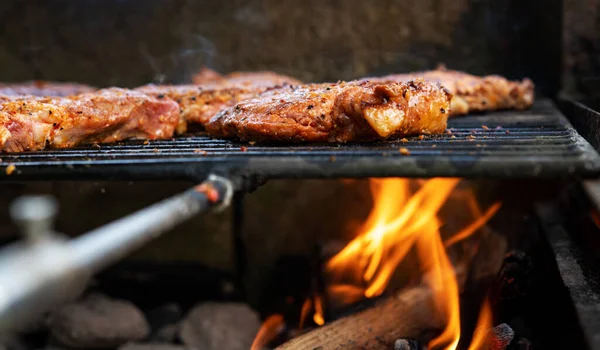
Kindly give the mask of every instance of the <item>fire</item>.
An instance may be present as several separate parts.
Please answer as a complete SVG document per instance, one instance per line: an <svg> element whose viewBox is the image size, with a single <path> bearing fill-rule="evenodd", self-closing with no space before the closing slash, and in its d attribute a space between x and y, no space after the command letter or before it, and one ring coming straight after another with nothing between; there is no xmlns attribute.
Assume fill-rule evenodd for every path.
<svg viewBox="0 0 600 350"><path fill-rule="evenodd" d="M422 232L416 240L416 244L420 260L423 264L426 272L425 281L431 288L434 301L435 309L442 314L446 321L446 327L442 334L429 343L429 348L437 349L442 346L446 345L445 349L456 349L460 338L459 297L459 292L457 283L452 264L446 254L444 246L438 231L438 227L439 223L434 219L427 223Z"/></svg>
<svg viewBox="0 0 600 350"><path fill-rule="evenodd" d="M322 300L320 296L316 296L315 299L314 306L315 304L315 313L313 317L313 321L318 325L321 326L325 323L323 311Z"/></svg>
<svg viewBox="0 0 600 350"><path fill-rule="evenodd" d="M374 201L373 208L358 236L326 263L326 271L331 278L331 284L326 291L333 300L355 300L359 291L366 297L370 298L380 295L384 292L397 268L411 249L415 248L424 274L423 280L431 288L434 304L440 315L446 322L446 327L442 334L430 342L429 347L435 349L456 349L461 335L459 295L459 289L453 265L446 252L446 248L472 235L486 223L500 209L500 203L494 204L482 214L472 194L468 193L468 204L475 217L473 222L444 242L439 230L443 223L438 217L438 213L451 195L464 195L462 191L456 189L460 179L433 179L422 182L420 188L413 194L411 190L411 179L371 179L370 183ZM480 317L479 328L488 327L491 319L491 311L485 306ZM480 348L484 337L479 330L475 332L470 349Z"/></svg>
<svg viewBox="0 0 600 350"><path fill-rule="evenodd" d="M251 347L251 350L260 350L280 333L284 325L283 315L275 314L270 316L264 321L255 338Z"/></svg>
<svg viewBox="0 0 600 350"><path fill-rule="evenodd" d="M307 316L311 310L312 306L312 299L308 298L304 301L301 311L301 314L299 322L299 326L298 327L301 331L304 327L304 323L306 319Z"/></svg>
<svg viewBox="0 0 600 350"><path fill-rule="evenodd" d="M471 236L485 225L500 209L501 203L496 203L482 213L472 191L458 188L459 179L414 180L395 178L385 179L371 179L370 183L373 200L373 208L358 235L337 254L327 261L325 268L329 280L326 287L327 303L346 305L358 301L365 297L372 298L381 295L386 289L399 265L411 251L416 252L423 282L430 288L435 309L446 325L442 333L428 344L429 349L453 350L457 348L461 336L459 289L454 267L445 249ZM458 199L465 204L472 217L471 223L445 240L439 230L444 224L439 217L439 212L449 198ZM491 326L492 316L490 304L486 301L481 309L477 325L468 350L478 350L486 347L486 337ZM302 307L299 328L302 329L311 311L313 321L319 326L325 324L322 295L314 295L307 298ZM266 320L251 349L257 349L275 336L283 323L281 316L275 315Z"/></svg>
<svg viewBox="0 0 600 350"><path fill-rule="evenodd" d="M492 326L492 312L491 307L489 301L486 300L480 312L479 317L476 328L474 332L470 347L469 346L468 350L476 350L483 349L486 345L486 337L488 333Z"/></svg>

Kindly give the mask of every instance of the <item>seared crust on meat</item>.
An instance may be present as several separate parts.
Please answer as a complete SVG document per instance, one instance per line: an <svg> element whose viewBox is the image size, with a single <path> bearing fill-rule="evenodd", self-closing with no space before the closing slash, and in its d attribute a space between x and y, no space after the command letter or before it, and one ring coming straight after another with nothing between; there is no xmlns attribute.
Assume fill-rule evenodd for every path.
<svg viewBox="0 0 600 350"><path fill-rule="evenodd" d="M280 85L297 85L302 84L302 82L292 77L268 71L243 71L233 72L226 75L222 75L215 71L205 67L193 77L194 84L230 84L246 86L248 85L255 86L261 86L268 87Z"/></svg>
<svg viewBox="0 0 600 350"><path fill-rule="evenodd" d="M202 127L217 113L241 101L255 96L267 90L277 88L291 84L301 84L296 79L271 72L235 72L224 76L208 68L205 67L193 78L195 85L157 85L151 84L140 87L136 90L160 99L165 98L170 99L178 103L180 107L180 118L176 131L179 135L185 133L190 125L194 125Z"/></svg>
<svg viewBox="0 0 600 350"><path fill-rule="evenodd" d="M285 87L268 91L254 98L243 101L213 117L206 126L208 132L213 136L255 141L315 142L342 142L379 140L394 136L404 136L424 133L431 134L444 132L450 105L451 94L440 86L419 80L404 83L346 82L334 84L316 84Z"/></svg>
<svg viewBox="0 0 600 350"><path fill-rule="evenodd" d="M9 96L29 95L38 96L47 96L60 97L92 92L98 89L87 85L72 83L37 81L28 81L20 83L0 83L0 95Z"/></svg>
<svg viewBox="0 0 600 350"><path fill-rule="evenodd" d="M0 151L15 152L43 149L47 147L64 148L87 143L109 143L133 138L138 139L162 139L171 137L178 122L178 107L175 102L167 100L161 101L138 92L116 88L110 88L91 93L68 97L48 98L36 97L18 98L0 103Z"/></svg>
<svg viewBox="0 0 600 350"><path fill-rule="evenodd" d="M265 90L263 87L254 87L210 85L183 85L179 86L171 85L147 85L136 89L136 90L160 99L171 99L179 104L180 116L176 132L180 134L186 132L189 124L193 124L204 125L218 112L233 105L239 101L252 97Z"/></svg>
<svg viewBox="0 0 600 350"><path fill-rule="evenodd" d="M494 75L480 77L458 71L448 70L443 67L440 67L436 70L403 74L397 74L374 78L367 78L363 80L386 82L395 81L406 81L420 77L426 80L441 84L454 95L451 108L451 115L462 115L474 112L510 109L522 110L531 107L534 99L534 86L531 80L527 79L520 81L510 81L500 76Z"/></svg>

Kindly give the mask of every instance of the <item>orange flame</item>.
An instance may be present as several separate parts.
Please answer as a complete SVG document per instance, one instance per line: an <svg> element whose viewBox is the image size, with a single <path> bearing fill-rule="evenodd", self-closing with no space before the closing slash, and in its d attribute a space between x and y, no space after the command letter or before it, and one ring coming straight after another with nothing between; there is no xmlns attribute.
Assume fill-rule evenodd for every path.
<svg viewBox="0 0 600 350"><path fill-rule="evenodd" d="M322 301L321 296L316 296L314 302L315 309L315 313L313 317L313 321L318 325L321 326L326 323L325 322L323 310Z"/></svg>
<svg viewBox="0 0 600 350"><path fill-rule="evenodd" d="M301 331L304 327L304 323L308 314L311 310L312 306L312 300L308 297L304 302L302 306L300 318L299 322L299 326L298 327Z"/></svg>
<svg viewBox="0 0 600 350"><path fill-rule="evenodd" d="M251 350L261 350L267 344L275 338L281 331L284 324L283 315L275 314L270 316L264 321L255 338L251 347Z"/></svg>
<svg viewBox="0 0 600 350"><path fill-rule="evenodd" d="M425 281L431 288L434 301L435 309L442 314L446 321L446 328L440 335L429 343L429 348L438 348L445 345L444 349L456 349L460 336L459 295L458 285L455 276L453 267L447 255L439 233L437 220L431 220L420 234L416 242L418 252L420 260L424 265L427 275L425 275Z"/></svg>
<svg viewBox="0 0 600 350"><path fill-rule="evenodd" d="M484 349L487 345L487 336L489 331L492 327L492 313L491 306L488 300L486 300L481 308L476 328L473 334L472 340L468 350L477 350Z"/></svg>
<svg viewBox="0 0 600 350"><path fill-rule="evenodd" d="M411 195L411 181L407 179L371 179L371 187L374 203L373 208L358 236L326 263L326 270L332 280L332 285L328 287L328 295L335 300L346 300L356 298L357 290L369 298L377 296L384 292L398 266L414 246L425 274L424 281L431 287L435 307L446 322L446 327L440 336L430 342L429 347L437 349L456 349L460 336L460 321L459 290L453 266L446 252L446 248L470 236L480 229L500 209L500 203L496 203L482 215L473 195L469 193L467 204L475 218L473 222L444 243L438 230L442 225L437 214L458 185L460 179L431 179L418 184L422 186ZM482 336L477 333L471 348L476 350L480 345ZM489 317L487 309L480 318L480 322L486 323ZM349 291L354 292L349 297Z"/></svg>
<svg viewBox="0 0 600 350"><path fill-rule="evenodd" d="M452 246L452 245L469 237L484 225L494 216L501 206L501 202L496 202L481 216L468 226L445 242L446 247Z"/></svg>
<svg viewBox="0 0 600 350"><path fill-rule="evenodd" d="M348 305L357 302L363 298L365 292L363 288L350 284L335 284L327 287L327 294L331 296L336 296L336 301L343 305Z"/></svg>
<svg viewBox="0 0 600 350"><path fill-rule="evenodd" d="M366 285L364 295L369 298L382 294L390 279L392 274L410 249L421 230L435 218L438 211L458 182L458 179L434 179L425 183L414 195L410 197L410 182L405 179L395 179L371 179L371 186L374 197L374 206L364 226L363 232L327 263L326 268L327 272L331 273L336 284L335 278L340 275L343 280L344 272L349 269L355 269L354 276L354 284L361 285L363 281Z"/></svg>

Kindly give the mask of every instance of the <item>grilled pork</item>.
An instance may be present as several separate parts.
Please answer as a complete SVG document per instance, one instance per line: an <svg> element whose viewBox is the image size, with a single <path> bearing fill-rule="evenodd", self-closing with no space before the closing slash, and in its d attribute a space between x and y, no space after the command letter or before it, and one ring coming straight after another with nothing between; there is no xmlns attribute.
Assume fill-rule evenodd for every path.
<svg viewBox="0 0 600 350"><path fill-rule="evenodd" d="M37 97L16 97L0 103L0 151L15 152L35 150L41 150L47 147L64 148L87 143L108 143L128 139L159 139L172 137L175 128L179 119L179 108L175 102L168 100L158 100L138 92L116 88L110 88L91 93L68 97L47 98Z"/></svg>
<svg viewBox="0 0 600 350"><path fill-rule="evenodd" d="M505 78L495 75L481 77L458 71L448 70L444 67L440 67L436 70L403 74L399 74L363 79L368 81L387 82L401 82L421 77L427 80L441 84L451 92L453 96L450 115L462 115L474 112L508 109L526 109L532 106L534 98L534 85L528 78L521 81L510 81Z"/></svg>
<svg viewBox="0 0 600 350"><path fill-rule="evenodd" d="M226 75L222 75L212 70L205 67L198 74L193 77L193 82L196 84L227 84L242 85L263 86L267 87L281 85L300 85L302 82L294 78L268 71L256 71L252 72L248 71L243 71L233 72Z"/></svg>
<svg viewBox="0 0 600 350"><path fill-rule="evenodd" d="M227 82L233 84L250 84L256 86L264 86L266 87L282 85L299 85L303 83L295 78L267 71L263 71L249 72L242 71L230 73L224 77Z"/></svg>
<svg viewBox="0 0 600 350"><path fill-rule="evenodd" d="M0 95L5 96L34 95L32 96L53 96L58 97L74 95L96 91L96 89L90 86L80 84L55 82L35 81L26 81L28 82L16 83L0 83Z"/></svg>
<svg viewBox="0 0 600 350"><path fill-rule="evenodd" d="M451 93L437 85L420 80L401 83L352 82L332 84L318 84L291 86L266 91L254 98L242 101L216 115L206 126L208 133L218 137L236 138L249 141L330 142L369 141L388 138L394 136L404 136L424 133L431 134L444 132L450 106Z"/></svg>
<svg viewBox="0 0 600 350"><path fill-rule="evenodd" d="M265 90L263 87L223 85L216 85L211 85L148 85L135 89L138 91L159 99L175 101L179 106L179 119L176 131L179 134L185 133L188 129L188 125L193 124L203 126L218 112L233 105L239 101L252 97Z"/></svg>
<svg viewBox="0 0 600 350"><path fill-rule="evenodd" d="M224 76L208 68L203 68L194 78L195 85L158 85L150 84L135 89L151 96L161 99L165 98L173 100L180 105L180 117L176 132L180 134L185 133L189 126L203 127L215 114L222 110L234 105L240 101L253 97L267 90L291 84L301 84L296 79L270 72L235 72Z"/></svg>

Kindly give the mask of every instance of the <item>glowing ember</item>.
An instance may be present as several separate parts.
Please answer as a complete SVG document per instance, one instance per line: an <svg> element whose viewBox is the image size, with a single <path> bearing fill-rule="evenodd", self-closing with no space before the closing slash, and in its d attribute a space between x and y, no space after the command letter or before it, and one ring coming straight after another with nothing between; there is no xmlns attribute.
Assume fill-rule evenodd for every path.
<svg viewBox="0 0 600 350"><path fill-rule="evenodd" d="M282 315L276 314L270 316L264 321L255 338L251 347L251 350L260 350L280 333L284 325L284 320Z"/></svg>

